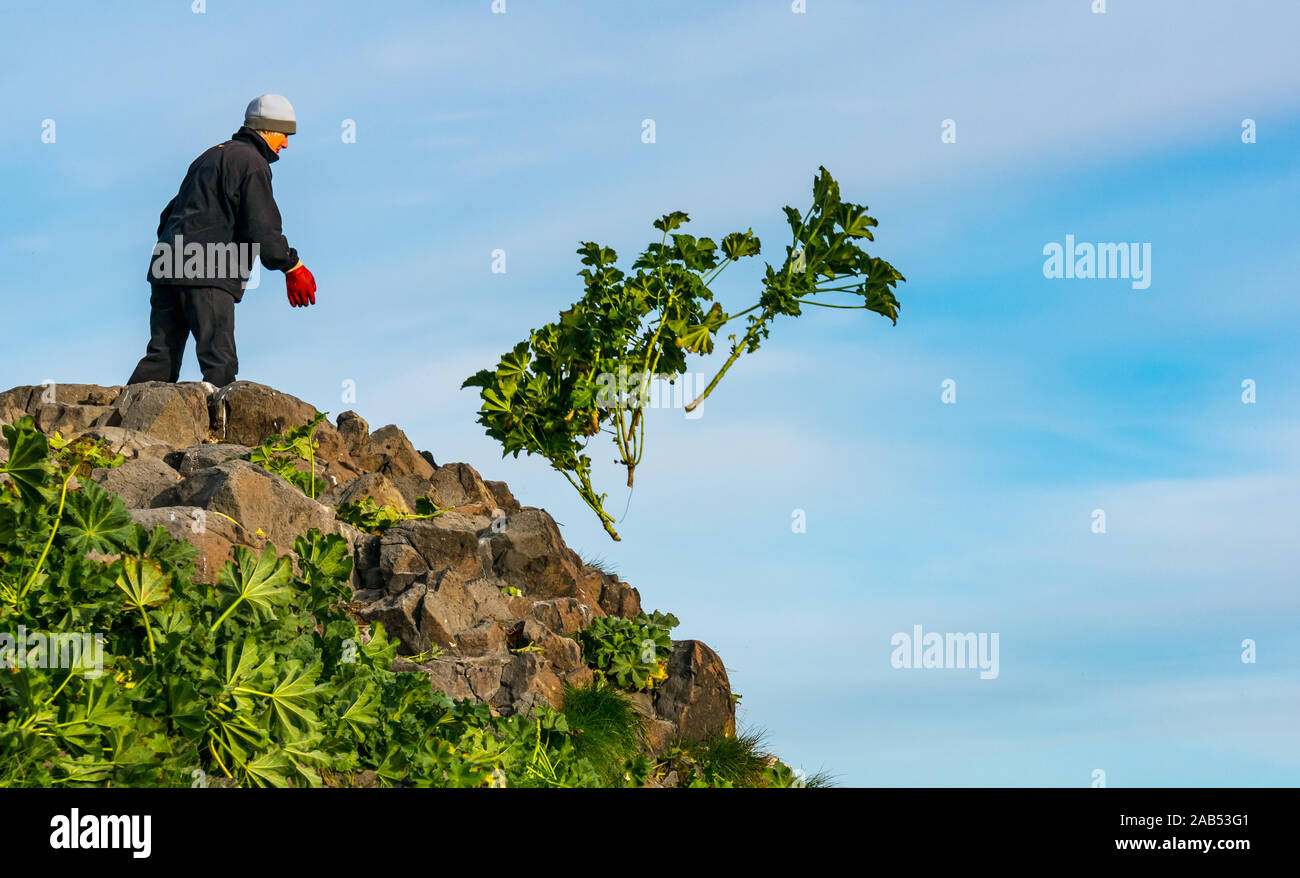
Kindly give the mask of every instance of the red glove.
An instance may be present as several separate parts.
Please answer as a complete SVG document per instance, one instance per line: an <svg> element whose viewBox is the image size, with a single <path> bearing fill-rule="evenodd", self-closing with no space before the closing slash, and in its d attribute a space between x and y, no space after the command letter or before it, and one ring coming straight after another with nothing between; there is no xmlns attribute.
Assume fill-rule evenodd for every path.
<svg viewBox="0 0 1300 878"><path fill-rule="evenodd" d="M286 273L286 288L289 301L292 307L305 307L315 304L315 294L317 287L314 277L301 261L298 265Z"/></svg>

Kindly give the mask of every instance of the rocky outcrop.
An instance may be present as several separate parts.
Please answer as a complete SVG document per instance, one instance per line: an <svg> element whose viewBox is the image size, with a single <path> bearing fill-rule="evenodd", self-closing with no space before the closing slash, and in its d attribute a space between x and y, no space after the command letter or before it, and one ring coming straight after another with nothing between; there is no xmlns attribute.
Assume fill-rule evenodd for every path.
<svg viewBox="0 0 1300 878"><path fill-rule="evenodd" d="M378 623L400 642L395 668L427 673L431 685L454 698L473 698L501 713L521 712L543 703L560 707L565 688L592 680L578 636L599 615L634 617L641 611L641 593L626 582L585 565L565 543L557 523L544 509L521 505L504 482L486 480L468 463L437 464L431 452L418 450L395 424L374 430L354 411L317 426L315 473L326 481L324 492L314 499L268 470L241 458L268 438L312 421L318 411L308 403L264 385L241 380L218 390L204 383L148 383L123 387L66 384L19 387L0 393L0 425L31 414L42 431L101 439L128 460L118 467L93 470L89 477L125 500L136 523L160 527L198 547L197 578L211 583L239 545L258 551L269 541L282 553L291 552L295 538L312 528L345 536L354 556L352 609L363 623ZM645 716L648 745L661 753L677 738L694 739L735 727L734 704L722 659L702 642L675 641L666 681L633 699ZM365 533L337 519L336 507L368 497L409 514L423 498L449 510L434 518L403 520L380 534Z"/></svg>

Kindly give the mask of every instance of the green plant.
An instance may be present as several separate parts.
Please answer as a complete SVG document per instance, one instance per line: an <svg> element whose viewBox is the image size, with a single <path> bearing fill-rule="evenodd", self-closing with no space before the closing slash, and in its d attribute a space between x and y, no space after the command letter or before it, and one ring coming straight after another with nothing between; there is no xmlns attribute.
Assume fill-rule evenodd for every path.
<svg viewBox="0 0 1300 878"><path fill-rule="evenodd" d="M628 697L611 686L596 681L586 686L566 688L563 698L563 710L573 734L574 747L579 756L586 758L600 775L606 786L641 785L649 766L642 765L640 759L645 741L642 717Z"/></svg>
<svg viewBox="0 0 1300 878"><path fill-rule="evenodd" d="M367 496L359 500L337 506L336 513L338 519L369 533L378 534L382 533L399 521L434 518L448 511L451 507L441 508L425 497L417 498L415 513L404 512L392 505L379 505L374 498Z"/></svg>
<svg viewBox="0 0 1300 878"><path fill-rule="evenodd" d="M195 581L195 547L172 538L162 526L149 531L133 523L122 501L90 480L73 487L73 476L95 462L89 448L54 451L30 417L3 429L10 456L0 467L0 622L0 660L13 670L0 673L0 786L187 786L212 780L242 786L310 786L337 782L369 769L384 786L601 785L601 775L576 750L564 715L543 707L526 716L492 717L486 705L452 701L430 689L427 674L392 672L397 646L377 624L366 641L347 612L351 560L345 538L312 530L295 541L293 556L279 556L269 543L259 554L239 546L213 585ZM59 663L51 637L95 632L101 644ZM46 639L15 644L10 632L24 629Z"/></svg>
<svg viewBox="0 0 1300 878"><path fill-rule="evenodd" d="M96 440L84 435L69 442L56 430L48 439L49 446L62 460L79 459L87 470L95 468L116 468L126 460L122 453L114 453L110 450L106 441L102 439Z"/></svg>
<svg viewBox="0 0 1300 878"><path fill-rule="evenodd" d="M651 615L641 612L634 621L618 616L596 617L579 636L588 663L600 678L608 679L621 688L629 690L648 690L667 676L667 660L673 649L670 631L680 623L675 616L656 611Z"/></svg>
<svg viewBox="0 0 1300 878"><path fill-rule="evenodd" d="M673 233L690 219L678 210L653 222L663 237L643 250L628 275L616 267L616 251L588 241L579 248L586 291L580 300L501 357L495 370L480 370L461 385L481 388L480 422L508 455L524 452L543 456L566 478L616 541L620 538L591 479L591 460L585 452L590 437L603 430L611 436L630 487L645 446L645 409L651 382L659 376L671 382L687 371L686 355L707 356L713 352L717 335L732 321L745 316L748 326L730 336L730 355L687 410L696 408L744 353L756 352L777 316L799 316L804 305L873 311L897 322L899 304L892 290L903 277L891 264L868 255L857 242L874 240L871 230L877 223L864 206L841 200L836 181L823 166L813 184L813 206L803 214L788 205L784 210L793 236L779 269L767 263L757 304L728 313L715 300L711 285L731 263L760 254L760 241L751 230L726 235L721 241ZM820 301L816 296L846 294L860 298L860 304Z"/></svg>
<svg viewBox="0 0 1300 878"><path fill-rule="evenodd" d="M313 438L316 428L327 418L327 413L318 412L314 418L306 424L287 431L283 434L269 437L243 458L279 475L313 499L327 487L325 481L315 475L315 454L318 444ZM309 464L309 471L304 471L299 466L299 462Z"/></svg>

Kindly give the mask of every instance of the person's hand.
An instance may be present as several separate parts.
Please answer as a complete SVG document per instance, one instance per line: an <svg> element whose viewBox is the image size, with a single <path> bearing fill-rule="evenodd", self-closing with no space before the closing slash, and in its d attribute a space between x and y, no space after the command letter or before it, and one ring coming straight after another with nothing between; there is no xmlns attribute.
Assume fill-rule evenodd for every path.
<svg viewBox="0 0 1300 878"><path fill-rule="evenodd" d="M315 304L315 294L317 287L314 277L301 261L286 273L286 286L288 299L292 307L305 307Z"/></svg>

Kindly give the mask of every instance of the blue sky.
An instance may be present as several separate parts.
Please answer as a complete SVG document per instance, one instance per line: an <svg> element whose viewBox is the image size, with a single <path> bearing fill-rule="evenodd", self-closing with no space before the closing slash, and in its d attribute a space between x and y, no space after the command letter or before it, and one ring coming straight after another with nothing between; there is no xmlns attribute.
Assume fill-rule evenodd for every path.
<svg viewBox="0 0 1300 878"><path fill-rule="evenodd" d="M273 170L287 235L319 280L318 306L290 310L279 275L268 275L237 309L241 378L268 383L334 413L350 406L376 427L394 421L441 462L463 459L554 515L576 550L609 559L652 607L670 611L725 658L746 724L767 729L772 748L795 766L833 771L843 785L1088 785L1099 767L1111 786L1300 784L1297 506L1300 502L1296 257L1300 192L1300 8L1287 2L1111 2L1102 16L1085 0L884 3L811 0L800 15L786 1L635 4L509 0L502 16L486 1L429 3L209 2L201 15L184 2L50 3L0 10L2 115L0 119L0 295L5 309L0 388L48 379L113 384L125 379L146 345L148 290L143 278L158 216L193 157L234 132L251 97L276 91L294 102L300 129ZM690 233L716 237L752 226L770 254L784 245L782 205L805 208L820 164L881 222L871 251L902 270L900 323L823 309L776 325L762 351L739 363L696 420L655 410L621 542L612 544L566 484L539 459L504 459L474 421L478 398L459 384L581 295L577 242L596 239L629 260L656 236L650 220L676 208L691 213ZM1001 674L892 668L890 638L918 623L927 631L998 632ZM1151 243L1152 281L1044 279L1042 248L1069 235L1080 241ZM761 264L728 269L716 291L732 311L756 301ZM596 467L617 512L627 499L614 466ZM489 272L493 249L506 249L507 273ZM1240 661L1244 638L1259 644L1256 664ZM942 120L956 120L957 142L940 142ZM357 382L356 404L337 402L347 379ZM957 382L956 404L939 401L944 379ZM792 509L806 511L807 533L791 532ZM1257 403L1242 404L1242 380L1256 381ZM1095 508L1107 511L1107 533L1090 531ZM644 118L656 120L656 143L640 142ZM1242 143L1242 120L1255 119L1257 143ZM56 121L56 143L41 143L42 120ZM342 120L356 120L356 143L341 142ZM182 379L199 378L191 350Z"/></svg>

